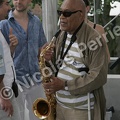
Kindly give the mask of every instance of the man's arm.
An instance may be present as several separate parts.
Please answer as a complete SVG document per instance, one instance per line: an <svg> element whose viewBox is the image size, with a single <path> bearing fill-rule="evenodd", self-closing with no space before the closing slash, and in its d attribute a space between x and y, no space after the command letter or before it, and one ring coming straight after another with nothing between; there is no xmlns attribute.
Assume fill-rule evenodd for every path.
<svg viewBox="0 0 120 120"><path fill-rule="evenodd" d="M3 96L4 92L2 92L2 88L6 88L5 87L3 83L4 74L2 75L0 75L0 108L9 114L8 115L8 116L12 116L13 114L13 107L9 99L4 99L4 94Z"/></svg>
<svg viewBox="0 0 120 120"><path fill-rule="evenodd" d="M2 92L2 88L4 88L4 85L2 81L0 84L0 108L6 112L7 112L9 118L10 117L13 115L13 107L11 103L10 99L5 99L3 93L5 92Z"/></svg>
<svg viewBox="0 0 120 120"><path fill-rule="evenodd" d="M103 42L105 42L107 52L108 56L108 62L110 62L110 55L109 50L106 39L106 34L104 29L101 25L97 24L96 26L96 30L100 33L101 37L103 37L102 41L103 39Z"/></svg>
<svg viewBox="0 0 120 120"><path fill-rule="evenodd" d="M106 48L104 43L101 39L101 41L103 44L102 46L98 46L98 48L96 50L92 51L90 49L89 54L89 56L85 58L88 60L89 58L89 70L88 74L87 74L82 77L78 77L77 79L73 80L67 82L68 86L68 90L69 90L71 94L75 95L82 94L80 95L85 94L101 87L106 83L107 79L108 62L108 58Z"/></svg>
<svg viewBox="0 0 120 120"><path fill-rule="evenodd" d="M2 92L2 88L6 88L5 87L3 83L5 73L6 73L5 69L4 56L3 52L4 54L3 50L4 52L3 47L3 46L1 42L0 43L0 108L9 114L8 115L8 116L13 115L13 108L11 103L9 99L4 99L4 94L3 96L4 92Z"/></svg>
<svg viewBox="0 0 120 120"><path fill-rule="evenodd" d="M13 56L15 50L17 45L18 45L18 41L16 36L12 33L12 28L10 28L9 32L9 36L10 46L11 56Z"/></svg>

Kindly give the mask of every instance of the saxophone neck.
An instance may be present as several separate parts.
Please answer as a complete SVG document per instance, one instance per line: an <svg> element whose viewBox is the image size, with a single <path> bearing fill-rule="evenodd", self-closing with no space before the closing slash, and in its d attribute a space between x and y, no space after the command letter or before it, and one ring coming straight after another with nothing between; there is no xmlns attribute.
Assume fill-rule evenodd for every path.
<svg viewBox="0 0 120 120"><path fill-rule="evenodd" d="M45 55L46 51L52 47L54 47L54 41L59 35L61 31L62 30L58 30L58 31L54 36L50 42L46 47L41 50L40 57L43 57Z"/></svg>
<svg viewBox="0 0 120 120"><path fill-rule="evenodd" d="M44 48L43 49L40 54L41 57L44 56L44 55L48 49L49 49L54 46L54 41L55 37L53 37L49 44Z"/></svg>

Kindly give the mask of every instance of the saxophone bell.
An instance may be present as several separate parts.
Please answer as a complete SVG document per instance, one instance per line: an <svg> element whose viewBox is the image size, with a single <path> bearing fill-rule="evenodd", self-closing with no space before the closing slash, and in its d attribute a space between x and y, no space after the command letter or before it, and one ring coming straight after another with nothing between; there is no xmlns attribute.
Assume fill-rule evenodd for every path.
<svg viewBox="0 0 120 120"><path fill-rule="evenodd" d="M46 96L47 100L43 99L44 98L39 98L34 101L33 106L33 111L35 115L36 116L40 119L55 120L56 110L56 101L55 96L54 94L48 95L46 93ZM41 51L39 59L39 63L41 74L42 81L46 83L48 82L52 82L51 81L50 79L52 74L50 70L48 69L44 69L47 67L45 63L45 59L44 56L47 50L49 50L52 46L53 48L54 42L54 41L58 36L60 34L61 30L59 30L52 39L46 48L43 48Z"/></svg>
<svg viewBox="0 0 120 120"><path fill-rule="evenodd" d="M50 105L47 100L46 100L42 98L39 98L35 100L33 104L33 111L35 115L36 116L40 119L45 119L50 115L51 111Z"/></svg>

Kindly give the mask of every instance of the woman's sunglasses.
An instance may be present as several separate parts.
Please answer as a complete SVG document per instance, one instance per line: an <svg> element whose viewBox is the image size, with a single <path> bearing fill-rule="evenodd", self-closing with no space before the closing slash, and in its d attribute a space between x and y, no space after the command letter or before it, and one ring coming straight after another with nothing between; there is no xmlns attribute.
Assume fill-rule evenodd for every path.
<svg viewBox="0 0 120 120"><path fill-rule="evenodd" d="M65 17L69 17L73 14L77 12L83 12L81 10L73 11L74 12L68 11L63 11L57 10L58 15L61 16L61 14Z"/></svg>

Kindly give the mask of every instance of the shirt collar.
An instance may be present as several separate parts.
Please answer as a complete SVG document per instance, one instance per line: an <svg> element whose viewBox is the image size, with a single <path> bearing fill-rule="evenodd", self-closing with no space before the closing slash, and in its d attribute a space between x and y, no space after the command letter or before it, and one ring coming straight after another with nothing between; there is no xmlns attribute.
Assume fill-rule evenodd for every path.
<svg viewBox="0 0 120 120"><path fill-rule="evenodd" d="M13 13L14 9L13 9L9 12L8 19L9 20L13 18L14 20L14 16ZM33 17L35 15L30 11L28 11L28 15L29 17Z"/></svg>
<svg viewBox="0 0 120 120"><path fill-rule="evenodd" d="M8 18L9 21L11 18L15 18L14 17L12 9L9 13Z"/></svg>

